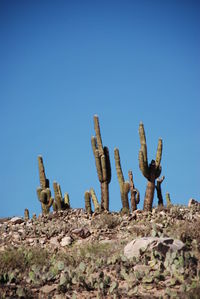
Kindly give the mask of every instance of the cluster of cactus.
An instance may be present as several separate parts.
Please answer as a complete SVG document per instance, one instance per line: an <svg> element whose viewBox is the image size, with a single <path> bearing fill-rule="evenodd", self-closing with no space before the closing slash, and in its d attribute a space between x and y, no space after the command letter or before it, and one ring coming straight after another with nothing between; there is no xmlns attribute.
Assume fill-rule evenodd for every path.
<svg viewBox="0 0 200 299"><path fill-rule="evenodd" d="M101 189L101 201L99 204L97 197L93 188L85 192L85 209L88 214L92 214L92 202L94 207L94 212L98 212L104 210L109 211L109 186L111 179L111 167L108 147L103 146L98 116L94 114L94 122L95 136L92 136L91 141L96 167L98 177ZM161 186L165 176L159 178L161 171L162 148L163 146L162 139L159 139L157 148L156 159L152 160L150 164L148 163L146 139L144 127L143 123L140 123L139 128L140 144L141 146L139 152L139 167L142 173L147 180L147 184L144 201L143 210L148 211L152 210L155 188L157 192L158 202L158 206L163 206L163 200ZM37 190L38 198L41 203L43 214L48 214L51 206L53 206L53 211L65 210L70 208L69 197L68 193L65 194L63 199L60 185L56 182L53 183L55 198L51 198L51 192L49 186L49 181L46 177L42 156L38 156L38 160L39 168L40 186ZM122 213L129 213L130 209L132 211L136 210L140 200L140 192L134 187L133 176L131 169L128 173L129 181L125 181L121 165L119 149L115 147L114 154L117 177L119 182L122 205ZM169 196L167 194L167 203L170 204ZM130 205L128 196L130 191Z"/></svg>
<svg viewBox="0 0 200 299"><path fill-rule="evenodd" d="M55 196L53 204L53 210L56 211L65 210L70 208L69 195L70 194L66 193L64 195L64 199L62 196L61 188L59 184L58 183L54 181L53 184L54 194Z"/></svg>
<svg viewBox="0 0 200 299"><path fill-rule="evenodd" d="M42 156L38 156L39 175L40 181L40 187L37 188L37 192L38 198L41 203L42 210L42 214L48 214L50 211L50 207L53 206L53 210L56 211L65 210L70 208L69 196L67 192L66 194L65 192L64 199L62 197L61 188L59 184L55 182L53 184L55 199L51 196L51 191L49 187L49 180L47 179L46 178L44 165Z"/></svg>
<svg viewBox="0 0 200 299"><path fill-rule="evenodd" d="M88 192L88 190L86 191L84 196L85 200L85 209L87 213L88 214L92 214L92 209L91 200L92 200L94 208L94 212L99 212L101 211L101 207L98 201L97 197L93 188L91 188Z"/></svg>
<svg viewBox="0 0 200 299"><path fill-rule="evenodd" d="M138 190L134 187L133 179L133 175L131 170L130 169L128 174L129 176L129 181L125 181L124 178L121 166L119 151L119 149L115 147L114 151L115 163L117 175L120 187L121 198L122 204L122 213L129 213L130 208L129 207L128 194L130 190L131 194L131 210L133 211L137 209L137 204L139 204L140 199L140 195Z"/></svg>

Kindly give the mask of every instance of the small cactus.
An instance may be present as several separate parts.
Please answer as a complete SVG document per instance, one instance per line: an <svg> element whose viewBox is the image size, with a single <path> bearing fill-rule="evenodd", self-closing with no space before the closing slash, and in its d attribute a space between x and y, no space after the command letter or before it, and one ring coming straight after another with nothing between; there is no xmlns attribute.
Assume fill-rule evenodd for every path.
<svg viewBox="0 0 200 299"><path fill-rule="evenodd" d="M53 206L53 210L56 211L65 210L70 208L69 196L68 193L65 193L64 198L62 196L61 188L59 184L58 183L54 181L53 183L54 193L55 198L54 199Z"/></svg>
<svg viewBox="0 0 200 299"><path fill-rule="evenodd" d="M91 215L92 214L92 210L91 201L92 200L94 208L94 212L97 212L101 210L101 208L98 202L98 200L96 196L95 192L93 188L91 188L89 192L88 189L85 193L84 197L85 199L85 209L87 213Z"/></svg>
<svg viewBox="0 0 200 299"><path fill-rule="evenodd" d="M130 190L131 198L131 208L132 212L136 210L137 210L137 205L139 204L140 200L140 194L138 190L138 189L135 188L133 180L133 175L131 170L130 169L128 173L129 177Z"/></svg>
<svg viewBox="0 0 200 299"><path fill-rule="evenodd" d="M167 207L171 207L172 206L171 201L170 195L167 191L166 195L166 199Z"/></svg>
<svg viewBox="0 0 200 299"><path fill-rule="evenodd" d="M120 160L119 149L117 148L114 149L114 154L116 170L119 183L120 187L121 198L122 204L122 212L129 213L129 209L128 194L130 189L130 185L129 182L124 180L124 178L121 166Z"/></svg>
<svg viewBox="0 0 200 299"><path fill-rule="evenodd" d="M99 119L97 115L95 115L94 118L94 125L96 136L95 138L93 135L91 140L93 152L95 159L96 167L98 176L101 186L101 209L109 211L109 184L111 180L111 168L109 155L109 151L107 147L103 147L101 136L99 123Z"/></svg>
<svg viewBox="0 0 200 299"><path fill-rule="evenodd" d="M24 211L24 220L27 221L29 220L29 210L26 208Z"/></svg>
<svg viewBox="0 0 200 299"><path fill-rule="evenodd" d="M143 123L140 123L139 128L140 141L141 147L139 153L139 166L141 171L144 176L148 181L146 190L145 194L144 205L144 210L147 211L151 211L152 209L154 195L155 187L155 180L160 176L161 172L161 165L160 165L162 154L162 139L159 139L158 144L156 156L156 160L152 160L150 164L148 164L147 149L146 138Z"/></svg>
<svg viewBox="0 0 200 299"><path fill-rule="evenodd" d="M85 209L87 214L91 215L92 214L91 201L91 195L89 191L86 191L84 196L85 200Z"/></svg>
<svg viewBox="0 0 200 299"><path fill-rule="evenodd" d="M40 181L40 187L37 188L37 194L38 198L41 203L42 209L42 214L48 214L53 203L53 199L51 196L51 192L49 188L49 180L47 179L46 178L44 165L42 156L38 156L39 175Z"/></svg>

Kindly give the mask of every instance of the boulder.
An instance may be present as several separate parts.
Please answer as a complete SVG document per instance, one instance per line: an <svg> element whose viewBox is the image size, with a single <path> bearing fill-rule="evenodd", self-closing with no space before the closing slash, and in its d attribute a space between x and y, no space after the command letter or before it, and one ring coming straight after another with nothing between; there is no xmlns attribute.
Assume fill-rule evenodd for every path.
<svg viewBox="0 0 200 299"><path fill-rule="evenodd" d="M154 249L165 255L169 250L172 251L178 251L184 248L185 244L181 241L176 239L168 238L148 237L144 237L142 238L138 238L133 240L125 246L124 251L124 255L128 258L139 257L141 253L141 252L145 252L145 251Z"/></svg>
<svg viewBox="0 0 200 299"><path fill-rule="evenodd" d="M10 222L13 224L20 224L24 222L24 219L23 219L19 217L14 217L10 219Z"/></svg>

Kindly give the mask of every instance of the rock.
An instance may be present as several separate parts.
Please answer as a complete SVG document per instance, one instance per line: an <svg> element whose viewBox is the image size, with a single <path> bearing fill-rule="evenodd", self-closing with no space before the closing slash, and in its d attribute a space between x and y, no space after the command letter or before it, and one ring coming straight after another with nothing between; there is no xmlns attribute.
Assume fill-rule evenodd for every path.
<svg viewBox="0 0 200 299"><path fill-rule="evenodd" d="M200 203L196 200L192 198L191 198L188 203L188 207L191 208L191 207L196 205L200 205Z"/></svg>
<svg viewBox="0 0 200 299"><path fill-rule="evenodd" d="M71 237L70 236L66 236L63 238L62 239L60 243L61 246L64 247L72 244L72 240L73 241Z"/></svg>
<svg viewBox="0 0 200 299"><path fill-rule="evenodd" d="M56 247L59 247L60 245L58 241L58 238L56 237L52 237L49 242L50 242L50 244Z"/></svg>
<svg viewBox="0 0 200 299"><path fill-rule="evenodd" d="M41 291L46 294L48 294L52 292L52 291L56 289L57 286L55 284L53 285L45 285L42 287L41 287L40 291Z"/></svg>
<svg viewBox="0 0 200 299"><path fill-rule="evenodd" d="M124 254L127 258L138 257L140 256L142 250L142 252L144 252L149 249L150 250L155 249L165 255L167 251L178 251L184 248L184 246L185 246L183 242L179 240L170 238L147 237L142 237L144 238L140 238L133 240L125 246L124 250Z"/></svg>
<svg viewBox="0 0 200 299"><path fill-rule="evenodd" d="M23 219L19 217L14 217L10 219L10 222L13 224L20 224L24 222L24 219Z"/></svg>
<svg viewBox="0 0 200 299"><path fill-rule="evenodd" d="M85 238L89 237L91 234L89 230L87 230L89 229L84 227L82 228L75 229L71 232L74 234L75 234L84 239Z"/></svg>

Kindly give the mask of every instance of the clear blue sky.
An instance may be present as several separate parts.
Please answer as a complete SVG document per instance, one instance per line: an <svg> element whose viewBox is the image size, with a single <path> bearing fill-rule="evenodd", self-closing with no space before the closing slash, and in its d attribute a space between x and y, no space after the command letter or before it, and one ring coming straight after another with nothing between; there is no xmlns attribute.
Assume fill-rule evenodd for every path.
<svg viewBox="0 0 200 299"><path fill-rule="evenodd" d="M128 180L128 170L132 168L135 184L141 193L141 203L138 207L142 209L146 180L140 172L138 163L139 141L138 129L140 120L144 123L147 140L149 161L155 157L158 138L163 137L162 173L166 178L162 185L163 193L170 192L173 203L187 204L190 197L199 199L200 133L200 2L188 0L145 1L141 0L89 1L22 1L0 0L0 124L1 130L0 163L1 206L0 217L16 215L23 215L24 208L29 208L30 212L40 214L41 208L35 191L39 184L37 157L40 153L43 157L47 176L50 180L51 187L54 180L60 183L63 192L69 192L72 207L84 207L84 191L93 186L99 198L100 191L90 139L94 135L93 114L99 114L103 144L109 147L112 167L112 178L110 186L110 209L117 211L121 209L120 193L114 163L114 146L119 148L124 176ZM157 204L156 195L153 202Z"/></svg>

